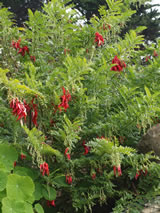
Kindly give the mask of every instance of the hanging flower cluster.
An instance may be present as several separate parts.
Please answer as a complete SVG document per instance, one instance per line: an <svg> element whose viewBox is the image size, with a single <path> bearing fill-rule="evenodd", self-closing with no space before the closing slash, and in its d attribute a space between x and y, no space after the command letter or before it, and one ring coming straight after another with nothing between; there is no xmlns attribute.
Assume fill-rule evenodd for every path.
<svg viewBox="0 0 160 213"><path fill-rule="evenodd" d="M71 100L71 96L68 90L67 93L64 87L62 88L63 90L63 94L60 99L61 99L61 102L58 106L58 107L60 111L61 111L63 107L66 112L67 108L69 108L69 104L67 103Z"/></svg>
<svg viewBox="0 0 160 213"><path fill-rule="evenodd" d="M95 181L96 175L95 171L94 174L93 172L91 176L93 181L94 179Z"/></svg>
<svg viewBox="0 0 160 213"><path fill-rule="evenodd" d="M18 116L17 120L23 119L23 117L25 121L26 120L27 112L26 108L23 102L19 101L17 97L16 99L12 99L12 101L10 103L10 108L12 108L12 112L14 116L15 115L17 118Z"/></svg>
<svg viewBox="0 0 160 213"><path fill-rule="evenodd" d="M20 50L18 52L19 55L20 53L23 57L27 51L28 55L29 54L29 50L28 46L23 46L21 49L20 45L21 39L20 39L16 42L12 41L12 47L16 49L16 50Z"/></svg>
<svg viewBox="0 0 160 213"><path fill-rule="evenodd" d="M21 160L26 159L26 155L22 154L20 155L21 159Z"/></svg>
<svg viewBox="0 0 160 213"><path fill-rule="evenodd" d="M33 103L35 98L32 99L31 104L27 104L25 100L22 102L18 100L18 98L15 99L13 98L10 103L10 108L12 108L12 111L13 115L18 116L18 119L16 120L19 120L23 118L24 118L25 122L26 120L27 114L29 113L31 109L33 110L32 113L32 121L36 127L37 125L38 109L37 104L35 104Z"/></svg>
<svg viewBox="0 0 160 213"><path fill-rule="evenodd" d="M122 175L121 166L119 165L116 167L117 166L113 166L114 175L116 176L117 170L118 172L118 176L121 176Z"/></svg>
<svg viewBox="0 0 160 213"><path fill-rule="evenodd" d="M71 158L70 154L68 153L69 149L68 146L65 150L64 156L65 155L66 156L69 161Z"/></svg>
<svg viewBox="0 0 160 213"><path fill-rule="evenodd" d="M154 50L153 55L153 57L158 57L158 52L157 54L156 50Z"/></svg>
<svg viewBox="0 0 160 213"><path fill-rule="evenodd" d="M157 54L156 50L154 50L153 55L147 55L145 58L145 62L148 62L149 59L153 59L153 57L156 58L154 57L158 57L158 52Z"/></svg>
<svg viewBox="0 0 160 213"><path fill-rule="evenodd" d="M25 56L26 51L29 55L29 48L27 46L23 46L25 47L20 48L18 52L18 54L22 54L20 55Z"/></svg>
<svg viewBox="0 0 160 213"><path fill-rule="evenodd" d="M147 62L151 57L152 56L146 56L145 61Z"/></svg>
<svg viewBox="0 0 160 213"><path fill-rule="evenodd" d="M119 72L123 70L123 68L127 67L126 66L125 62L119 59L118 58L116 55L112 61L112 64L117 64L110 69L113 71L118 71Z"/></svg>
<svg viewBox="0 0 160 213"><path fill-rule="evenodd" d="M20 54L24 57L26 53L29 55L31 54L29 54L29 50L28 46L26 46L20 47L20 44L21 40L20 38L17 42L13 41L12 42L12 47L16 49L17 51L18 49L18 54ZM30 58L34 63L36 59L35 56L30 56Z"/></svg>
<svg viewBox="0 0 160 213"><path fill-rule="evenodd" d="M17 163L18 162L14 161L13 166L16 167Z"/></svg>
<svg viewBox="0 0 160 213"><path fill-rule="evenodd" d="M70 175L66 175L66 183L71 184L72 184L72 176Z"/></svg>
<svg viewBox="0 0 160 213"><path fill-rule="evenodd" d="M49 167L47 163L45 162L42 164L40 164L40 171L44 177L45 173L46 174L49 176Z"/></svg>
<svg viewBox="0 0 160 213"><path fill-rule="evenodd" d="M20 45L21 39L20 39L16 42L12 41L12 47L16 49L16 50L19 49L20 49Z"/></svg>
<svg viewBox="0 0 160 213"><path fill-rule="evenodd" d="M85 155L87 155L89 151L89 146L88 148L85 144L85 141L84 140L82 146L83 146L85 151L84 154Z"/></svg>
<svg viewBox="0 0 160 213"><path fill-rule="evenodd" d="M141 170L139 170L136 172L135 179L136 180L140 177L138 176L143 176L141 175L146 176L148 172L146 168L144 172L141 168Z"/></svg>
<svg viewBox="0 0 160 213"><path fill-rule="evenodd" d="M102 35L97 32L95 34L95 38L94 42L98 44L97 45L98 47L104 44L104 40Z"/></svg>
<svg viewBox="0 0 160 213"><path fill-rule="evenodd" d="M31 61L35 62L36 61L36 57L34 56L30 56Z"/></svg>
<svg viewBox="0 0 160 213"><path fill-rule="evenodd" d="M31 109L30 105L26 103L25 99L23 102L23 103L26 109L27 114Z"/></svg>
<svg viewBox="0 0 160 213"><path fill-rule="evenodd" d="M49 201L48 199L47 202L47 206L50 206L48 207L53 206L55 207L56 205L55 206L55 201L53 200Z"/></svg>

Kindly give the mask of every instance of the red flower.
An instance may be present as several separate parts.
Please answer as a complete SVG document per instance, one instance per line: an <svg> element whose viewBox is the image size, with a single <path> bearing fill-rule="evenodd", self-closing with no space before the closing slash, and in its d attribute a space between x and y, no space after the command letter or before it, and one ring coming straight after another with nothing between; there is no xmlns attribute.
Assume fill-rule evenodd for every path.
<svg viewBox="0 0 160 213"><path fill-rule="evenodd" d="M145 168L144 176L146 176L148 174L148 170L146 169Z"/></svg>
<svg viewBox="0 0 160 213"><path fill-rule="evenodd" d="M21 160L26 159L26 155L22 154L21 154L20 158L21 156Z"/></svg>
<svg viewBox="0 0 160 213"><path fill-rule="evenodd" d="M141 168L141 170L138 170L135 176L136 181L137 180L139 176L144 175L142 176L146 176L148 172L146 168L144 172Z"/></svg>
<svg viewBox="0 0 160 213"><path fill-rule="evenodd" d="M15 166L13 167L16 167L17 162L15 160L13 165Z"/></svg>
<svg viewBox="0 0 160 213"><path fill-rule="evenodd" d="M118 172L118 176L121 176L122 174L121 168L120 165L117 167Z"/></svg>
<svg viewBox="0 0 160 213"><path fill-rule="evenodd" d="M118 58L116 55L112 61L112 64L117 64L110 69L113 71L118 71L119 72L123 70L123 68L127 67L126 66L125 62L124 62L119 59Z"/></svg>
<svg viewBox="0 0 160 213"><path fill-rule="evenodd" d="M85 146L84 148L85 150L84 155L87 155L89 151L89 147Z"/></svg>
<svg viewBox="0 0 160 213"><path fill-rule="evenodd" d="M18 116L17 120L19 120L23 118L25 119L23 120L26 120L27 112L25 106L23 102L21 102L16 98L17 99L12 99L12 101L10 103L10 108L12 108L12 111L13 115Z"/></svg>
<svg viewBox="0 0 160 213"><path fill-rule="evenodd" d="M114 166L113 167L114 174L116 177L116 169L118 172L118 176L121 176L122 175L121 166L119 165L118 167Z"/></svg>
<svg viewBox="0 0 160 213"><path fill-rule="evenodd" d="M85 144L85 141L83 141L83 144L82 144L84 148L85 152L84 151L84 155L87 155L89 151L89 146L88 148Z"/></svg>
<svg viewBox="0 0 160 213"><path fill-rule="evenodd" d="M56 125L55 124L55 122L52 118L50 121L50 126Z"/></svg>
<svg viewBox="0 0 160 213"><path fill-rule="evenodd" d="M158 53L154 50L153 56L156 57L158 56Z"/></svg>
<svg viewBox="0 0 160 213"><path fill-rule="evenodd" d="M67 158L69 161L71 158L71 157L69 153L67 153L69 150L68 146L65 150L65 153L64 154Z"/></svg>
<svg viewBox="0 0 160 213"><path fill-rule="evenodd" d="M29 54L29 50L27 46L23 46L25 47L19 49L18 53L20 53L23 57L27 51L28 55Z"/></svg>
<svg viewBox="0 0 160 213"><path fill-rule="evenodd" d="M97 46L100 46L104 44L104 40L102 35L97 32L95 34L95 38L94 42L97 43Z"/></svg>
<svg viewBox="0 0 160 213"><path fill-rule="evenodd" d="M135 179L136 181L141 174L140 171L137 171L136 176L135 174Z"/></svg>
<svg viewBox="0 0 160 213"><path fill-rule="evenodd" d="M15 105L16 101L16 99L12 99L10 103L10 108L12 108L13 109Z"/></svg>
<svg viewBox="0 0 160 213"><path fill-rule="evenodd" d="M70 175L66 175L66 183L71 184L72 184L72 176Z"/></svg>
<svg viewBox="0 0 160 213"><path fill-rule="evenodd" d="M27 114L29 111L30 113L31 107L29 105L29 103L28 105L24 99L23 103L26 109Z"/></svg>
<svg viewBox="0 0 160 213"><path fill-rule="evenodd" d="M55 201L53 200L49 201L48 199L47 204L47 206L51 207L49 206L54 206L55 208Z"/></svg>
<svg viewBox="0 0 160 213"><path fill-rule="evenodd" d="M152 56L146 56L145 61L147 62L151 57Z"/></svg>
<svg viewBox="0 0 160 213"><path fill-rule="evenodd" d="M109 31L111 29L111 25L107 24Z"/></svg>
<svg viewBox="0 0 160 213"><path fill-rule="evenodd" d="M16 42L12 41L12 47L16 49L16 50L19 49L20 49L20 45L21 39L20 39Z"/></svg>
<svg viewBox="0 0 160 213"><path fill-rule="evenodd" d="M62 106L66 112L67 107L68 109L69 107L68 103L71 99L71 96L68 90L66 95L66 91L64 87L62 88L63 90L63 96L61 96L61 104L58 105L59 110L61 111Z"/></svg>
<svg viewBox="0 0 160 213"><path fill-rule="evenodd" d="M23 57L27 51L28 55L29 54L29 50L28 46L23 46L21 49L20 45L21 39L20 39L16 42L12 41L12 47L16 49L16 50L20 50L18 51L18 55L20 53Z"/></svg>
<svg viewBox="0 0 160 213"><path fill-rule="evenodd" d="M35 104L33 103L34 99L34 97L31 102L32 106L32 107L28 104L27 104L25 100L22 102L19 101L17 97L16 99L12 99L12 101L10 103L10 108L12 108L12 111L13 115L18 116L17 120L19 120L23 118L24 118L25 121L26 119L27 113L29 113L31 109L32 108L33 108L32 117L32 121L37 127L37 116L38 118L37 104Z"/></svg>
<svg viewBox="0 0 160 213"><path fill-rule="evenodd" d="M53 200L49 201L48 199L47 202L47 206L50 206L48 207L53 206L55 207L55 201Z"/></svg>
<svg viewBox="0 0 160 213"><path fill-rule="evenodd" d="M36 127L37 126L38 126L37 122L38 112L36 107L32 108L35 110L32 112L32 121Z"/></svg>
<svg viewBox="0 0 160 213"><path fill-rule="evenodd" d="M46 174L49 176L49 168L47 163L45 162L42 164L40 164L40 171L44 177L45 173Z"/></svg>
<svg viewBox="0 0 160 213"><path fill-rule="evenodd" d="M116 176L116 166L113 166L114 175Z"/></svg>
<svg viewBox="0 0 160 213"><path fill-rule="evenodd" d="M34 56L30 56L30 58L34 63L36 61L36 57Z"/></svg>
<svg viewBox="0 0 160 213"><path fill-rule="evenodd" d="M93 173L91 177L92 177L92 180L95 180L96 176L96 173Z"/></svg>

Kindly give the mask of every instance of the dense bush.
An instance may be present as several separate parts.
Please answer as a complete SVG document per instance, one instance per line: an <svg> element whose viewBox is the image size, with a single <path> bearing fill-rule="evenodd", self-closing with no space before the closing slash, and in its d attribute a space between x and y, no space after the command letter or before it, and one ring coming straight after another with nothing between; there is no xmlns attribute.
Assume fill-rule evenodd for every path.
<svg viewBox="0 0 160 213"><path fill-rule="evenodd" d="M127 33L123 40L118 36L125 23L134 12L119 1L106 0L111 9L106 11L104 7L100 8L101 19L95 16L91 20L91 25L85 25L81 23L82 19L74 10L64 7L63 1L53 0L43 6L43 12L33 12L29 10L29 21L25 23L26 28L19 28L13 24L10 13L4 8L0 10L0 38L1 52L0 61L1 65L0 74L0 172L1 176L0 183L0 190L1 212L5 213L82 212L91 212L94 205L111 202L114 213L118 213L126 209L130 212L139 212L145 202L160 193L160 187L159 183L160 169L159 165L152 160L157 159L153 153L141 154L136 151L136 145L146 130L156 122L160 112L159 102L160 88L159 80L160 76L160 69L159 44L144 48L143 52L140 48L144 38L138 34L146 27L140 27Z"/></svg>

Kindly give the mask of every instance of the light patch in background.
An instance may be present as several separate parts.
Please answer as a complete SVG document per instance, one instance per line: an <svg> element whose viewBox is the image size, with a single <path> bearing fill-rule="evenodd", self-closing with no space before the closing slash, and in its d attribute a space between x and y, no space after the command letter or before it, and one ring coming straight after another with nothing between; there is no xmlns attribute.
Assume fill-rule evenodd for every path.
<svg viewBox="0 0 160 213"><path fill-rule="evenodd" d="M160 4L160 0L152 0L152 2L150 3L155 4Z"/></svg>
<svg viewBox="0 0 160 213"><path fill-rule="evenodd" d="M160 0L151 0L153 1L149 1L145 3L153 4L151 5L159 4L159 6L155 6L150 9L146 10L149 12L152 10L156 9L156 11L157 9L160 14ZM158 18L160 16L159 14Z"/></svg>
<svg viewBox="0 0 160 213"><path fill-rule="evenodd" d="M154 4L160 4L160 0L153 0L149 3ZM159 13L160 11L160 6L157 6L154 8L158 9Z"/></svg>

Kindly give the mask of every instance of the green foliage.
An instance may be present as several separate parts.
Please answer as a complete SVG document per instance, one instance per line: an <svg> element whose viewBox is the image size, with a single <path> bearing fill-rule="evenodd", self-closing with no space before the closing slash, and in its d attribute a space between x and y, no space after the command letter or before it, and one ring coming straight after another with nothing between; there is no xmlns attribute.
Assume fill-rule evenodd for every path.
<svg viewBox="0 0 160 213"><path fill-rule="evenodd" d="M43 196L46 200L55 200L56 198L56 190L55 189L50 187L45 187L47 188L43 188L42 192Z"/></svg>
<svg viewBox="0 0 160 213"><path fill-rule="evenodd" d="M36 212L39 213L44 213L44 211L41 205L40 204L36 204L35 207Z"/></svg>
<svg viewBox="0 0 160 213"><path fill-rule="evenodd" d="M0 161L1 169L7 172L7 171L11 171L9 170L13 169L13 165L14 161L16 161L18 157L18 154L16 152L15 147L14 149L11 145L5 144L0 144Z"/></svg>
<svg viewBox="0 0 160 213"><path fill-rule="evenodd" d="M8 179L6 188L7 192L7 196L9 199L13 199L14 198L18 201L29 201L30 197L31 197L34 191L34 186L33 182L30 177L25 177L19 176L15 174L12 174L8 176Z"/></svg>
<svg viewBox="0 0 160 213"><path fill-rule="evenodd" d="M33 213L32 207L29 207L31 206L27 203L23 202L18 202L14 200L9 200L7 197L3 199L2 202L2 211L6 213L12 213L10 212L17 213L15 212L19 213L21 212L25 213L29 212Z"/></svg>

